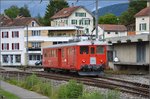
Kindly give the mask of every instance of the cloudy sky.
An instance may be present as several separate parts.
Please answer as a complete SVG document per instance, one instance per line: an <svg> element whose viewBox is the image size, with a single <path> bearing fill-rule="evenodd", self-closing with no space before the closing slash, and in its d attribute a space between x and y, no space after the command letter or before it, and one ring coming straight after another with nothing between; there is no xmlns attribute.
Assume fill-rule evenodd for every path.
<svg viewBox="0 0 150 99"><path fill-rule="evenodd" d="M10 6L15 5L19 7L21 7L25 5L25 3L28 7L32 16L35 17L33 16L37 16L38 12L42 17L45 13L45 10L47 5L49 1L50 0L42 0L42 2L39 1L41 0L0 0L0 12L3 13L5 9L9 8ZM71 4L72 6L72 2L75 6L76 5L80 6L79 5L85 6L88 10L93 11L95 8L95 0L78 0L78 3L77 1L76 3L77 0L67 0L70 6ZM128 2L128 0L99 0L99 8L102 7L115 4Z"/></svg>

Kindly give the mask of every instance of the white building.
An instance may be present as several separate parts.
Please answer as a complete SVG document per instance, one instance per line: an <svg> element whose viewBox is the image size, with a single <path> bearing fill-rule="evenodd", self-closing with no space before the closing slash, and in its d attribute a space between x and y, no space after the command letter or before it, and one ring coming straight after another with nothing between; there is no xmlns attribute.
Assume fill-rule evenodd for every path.
<svg viewBox="0 0 150 99"><path fill-rule="evenodd" d="M150 16L149 18L150 12L150 7L149 6L143 9L135 15L136 21L136 34L142 34L147 33L145 34L149 33L150 29L149 31L150 23Z"/></svg>
<svg viewBox="0 0 150 99"><path fill-rule="evenodd" d="M91 32L93 29L93 23L94 19L92 13L88 11L88 10L83 7L79 6L73 6L75 7L64 8L57 13L53 16L51 17L52 21L51 22L51 26L76 26L83 27L84 31L83 33L86 34L91 34Z"/></svg>
<svg viewBox="0 0 150 99"><path fill-rule="evenodd" d="M25 55L24 52L25 48L24 45L25 47L24 42L24 27L20 26L18 27L0 27L0 31L1 35L0 39L1 41L1 59L2 65L21 65L25 64L24 55Z"/></svg>
<svg viewBox="0 0 150 99"><path fill-rule="evenodd" d="M106 24L99 24L98 27L98 33L99 39L104 39L108 38L117 37L127 36L127 29L124 25L120 25ZM96 33L95 29L93 32L94 36Z"/></svg>

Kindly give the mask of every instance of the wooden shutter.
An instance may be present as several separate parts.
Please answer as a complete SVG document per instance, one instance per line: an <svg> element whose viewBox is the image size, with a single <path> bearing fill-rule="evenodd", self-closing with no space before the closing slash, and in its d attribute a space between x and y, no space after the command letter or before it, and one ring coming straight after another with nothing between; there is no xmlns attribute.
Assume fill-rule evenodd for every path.
<svg viewBox="0 0 150 99"><path fill-rule="evenodd" d="M2 51L4 49L4 45L2 43Z"/></svg>

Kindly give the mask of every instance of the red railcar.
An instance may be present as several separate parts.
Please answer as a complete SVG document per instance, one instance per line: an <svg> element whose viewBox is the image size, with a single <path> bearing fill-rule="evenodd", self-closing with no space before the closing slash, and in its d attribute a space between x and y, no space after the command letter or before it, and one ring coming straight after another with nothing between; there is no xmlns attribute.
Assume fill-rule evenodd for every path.
<svg viewBox="0 0 150 99"><path fill-rule="evenodd" d="M44 70L47 71L51 69L56 69L65 70L76 71L80 74L78 75L98 75L102 73L103 73L103 69L105 68L107 61L106 52L106 44L102 43L99 41L83 41L81 42L72 43L64 44L54 45L47 47L43 48L42 55L43 53L43 58L42 62L43 64Z"/></svg>

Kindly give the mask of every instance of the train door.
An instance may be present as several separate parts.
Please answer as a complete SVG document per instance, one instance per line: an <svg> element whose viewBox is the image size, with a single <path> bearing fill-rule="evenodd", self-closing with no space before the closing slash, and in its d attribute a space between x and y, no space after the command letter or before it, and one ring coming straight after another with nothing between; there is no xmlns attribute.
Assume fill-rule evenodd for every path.
<svg viewBox="0 0 150 99"><path fill-rule="evenodd" d="M96 53L95 48L96 50L95 46L90 46L90 64L96 64L96 58L95 51Z"/></svg>
<svg viewBox="0 0 150 99"><path fill-rule="evenodd" d="M61 67L62 65L62 57L61 59L62 55L62 52L61 51L63 50L59 49L58 50L58 66Z"/></svg>

